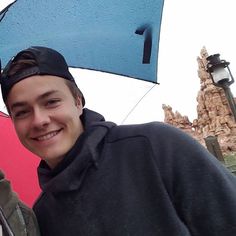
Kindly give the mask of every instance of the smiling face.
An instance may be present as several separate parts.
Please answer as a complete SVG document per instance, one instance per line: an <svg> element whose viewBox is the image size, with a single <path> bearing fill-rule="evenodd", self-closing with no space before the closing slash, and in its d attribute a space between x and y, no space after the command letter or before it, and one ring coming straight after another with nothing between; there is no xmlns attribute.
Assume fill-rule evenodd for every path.
<svg viewBox="0 0 236 236"><path fill-rule="evenodd" d="M8 96L7 105L13 121L16 132L21 142L26 148L46 161L49 166L53 168L62 160L64 156L72 147L75 143L77 139L83 131L83 127L80 118L83 106L80 98L75 100L66 84L66 80L57 76L43 75L36 75L27 78L15 84L12 88Z"/></svg>

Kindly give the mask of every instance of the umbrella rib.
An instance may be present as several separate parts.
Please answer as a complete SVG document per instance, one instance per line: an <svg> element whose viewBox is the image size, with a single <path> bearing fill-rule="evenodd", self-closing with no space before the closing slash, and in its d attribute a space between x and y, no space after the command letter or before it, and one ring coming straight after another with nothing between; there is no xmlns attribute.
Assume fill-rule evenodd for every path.
<svg viewBox="0 0 236 236"><path fill-rule="evenodd" d="M144 98L157 84L154 84L140 99L138 101L128 113L122 121L121 124L123 124L127 119L130 115L135 109Z"/></svg>

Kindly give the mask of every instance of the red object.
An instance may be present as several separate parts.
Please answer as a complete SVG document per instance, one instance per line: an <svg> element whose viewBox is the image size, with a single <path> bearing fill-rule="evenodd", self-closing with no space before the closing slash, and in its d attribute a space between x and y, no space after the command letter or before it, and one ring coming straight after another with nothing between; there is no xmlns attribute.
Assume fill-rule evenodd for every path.
<svg viewBox="0 0 236 236"><path fill-rule="evenodd" d="M40 191L37 175L37 167L39 163L40 159L36 156L27 150L20 142L16 134L11 120L9 116L0 111L0 169L4 172L6 177L11 183L13 189L18 195L21 200L31 207L33 203L39 195Z"/></svg>

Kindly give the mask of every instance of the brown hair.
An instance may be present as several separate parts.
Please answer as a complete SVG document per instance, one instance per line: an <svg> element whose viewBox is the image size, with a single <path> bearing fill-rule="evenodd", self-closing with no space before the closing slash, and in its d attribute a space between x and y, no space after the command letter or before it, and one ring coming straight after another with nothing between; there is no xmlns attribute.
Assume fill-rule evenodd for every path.
<svg viewBox="0 0 236 236"><path fill-rule="evenodd" d="M18 57L14 59L10 66L10 67L7 72L7 75L10 77L15 75L26 69L36 66L37 64L36 60L34 59L32 54L25 52Z"/></svg>

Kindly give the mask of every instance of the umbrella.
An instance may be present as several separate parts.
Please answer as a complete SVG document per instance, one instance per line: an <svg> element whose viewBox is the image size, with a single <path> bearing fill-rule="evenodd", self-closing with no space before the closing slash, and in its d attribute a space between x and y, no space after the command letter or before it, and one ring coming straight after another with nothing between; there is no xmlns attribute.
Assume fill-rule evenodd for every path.
<svg viewBox="0 0 236 236"><path fill-rule="evenodd" d="M67 1L49 0L18 0L2 11L0 19L0 56L4 67L11 56L15 55L18 51L33 45L38 45L51 47L57 50L63 54L71 67L77 67L117 74L152 82L157 83L157 66L159 39L162 14L164 0L88 0L84 1L74 0Z"/></svg>
<svg viewBox="0 0 236 236"><path fill-rule="evenodd" d="M22 201L24 201L27 205L31 206L36 199L40 192L37 176L37 167L39 162L39 158L34 155L24 148L19 141L9 116L1 112L0 113L0 168L5 174L7 179L10 180L13 189L19 196Z"/></svg>

